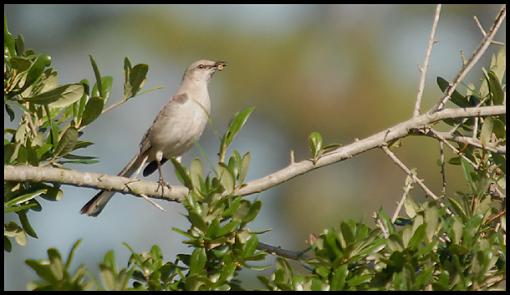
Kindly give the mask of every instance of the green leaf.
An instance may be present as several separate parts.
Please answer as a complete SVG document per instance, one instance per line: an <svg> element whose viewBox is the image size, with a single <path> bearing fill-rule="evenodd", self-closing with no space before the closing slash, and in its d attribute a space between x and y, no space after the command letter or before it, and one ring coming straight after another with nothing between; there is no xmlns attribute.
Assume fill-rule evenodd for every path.
<svg viewBox="0 0 510 295"><path fill-rule="evenodd" d="M189 169L191 181L194 188L199 188L200 186L200 179L202 178L203 172L203 168L200 159L196 158L191 162L190 167L190 169Z"/></svg>
<svg viewBox="0 0 510 295"><path fill-rule="evenodd" d="M250 161L251 161L251 156L250 152L248 152L244 155L243 156L241 162L240 170L238 175L238 179L239 183L243 183L247 175Z"/></svg>
<svg viewBox="0 0 510 295"><path fill-rule="evenodd" d="M233 192L235 184L234 177L230 171L229 169L224 166L220 165L219 167L218 165L218 176L220 180L220 182L225 190L226 194L231 194Z"/></svg>
<svg viewBox="0 0 510 295"><path fill-rule="evenodd" d="M191 256L190 263L189 268L190 266L190 270L189 275L197 274L202 272L205 270L205 266L207 259L206 253L204 248L196 248L193 252Z"/></svg>
<svg viewBox="0 0 510 295"><path fill-rule="evenodd" d="M333 273L333 276L331 282L331 291L336 291L345 289L344 288L346 279L349 271L348 270L347 264L343 264L335 269Z"/></svg>
<svg viewBox="0 0 510 295"><path fill-rule="evenodd" d="M461 165L461 159L460 161L461 157L459 156L455 157L453 157L448 160L448 163L452 165Z"/></svg>
<svg viewBox="0 0 510 295"><path fill-rule="evenodd" d="M437 228L440 221L439 216L439 210L435 204L433 203L429 203L431 206L426 209L424 213L425 213L425 218L424 216L426 227L426 235L429 242L431 242L432 241Z"/></svg>
<svg viewBox="0 0 510 295"><path fill-rule="evenodd" d="M38 237L35 231L32 227L28 220L26 213L26 211L22 211L17 213L20 219L21 224L25 232L29 235L35 238L39 238Z"/></svg>
<svg viewBox="0 0 510 295"><path fill-rule="evenodd" d="M44 71L45 68L51 64L51 57L47 55L43 54L40 54L32 65L28 71L26 80L24 86L24 88L26 88L34 83L41 75Z"/></svg>
<svg viewBox="0 0 510 295"><path fill-rule="evenodd" d="M420 243L425 242L427 242L425 240L427 225L425 222L424 224L420 225L414 232L414 234L412 238L409 241L408 247L412 249L418 249L419 246L420 248Z"/></svg>
<svg viewBox="0 0 510 295"><path fill-rule="evenodd" d="M50 269L53 274L54 277L58 280L62 280L64 276L64 268L60 254L57 249L53 248L51 248L47 250L47 251L50 263Z"/></svg>
<svg viewBox="0 0 510 295"><path fill-rule="evenodd" d="M254 254L259 242L257 237L255 234L251 234L251 236L245 244L244 247L242 254L243 258L247 258L253 256L253 254Z"/></svg>
<svg viewBox="0 0 510 295"><path fill-rule="evenodd" d="M42 93L32 97L25 98L24 100L35 104L48 104L53 103L50 107L61 107L69 105L73 103L81 98L83 94L83 86L80 84L68 84L56 88L47 92Z"/></svg>
<svg viewBox="0 0 510 295"><path fill-rule="evenodd" d="M134 96L139 92L143 85L147 77L148 68L148 64L138 64L131 68L131 64L127 56L124 61L125 80L124 87L124 99L128 99Z"/></svg>
<svg viewBox="0 0 510 295"><path fill-rule="evenodd" d="M467 218L466 212L463 207L456 199L452 198L449 197L448 199L452 207L451 207L455 213L461 217L464 222L468 219Z"/></svg>
<svg viewBox="0 0 510 295"><path fill-rule="evenodd" d="M104 92L104 90L102 86L102 81L100 73L96 63L92 55L89 55L90 60L94 73L96 80L97 89L99 90L99 96L104 98L105 97Z"/></svg>
<svg viewBox="0 0 510 295"><path fill-rule="evenodd" d="M29 259L30 260L25 260L25 263L35 271L39 277L50 283L56 283L56 279L52 273L48 264L44 264L38 261Z"/></svg>
<svg viewBox="0 0 510 295"><path fill-rule="evenodd" d="M12 245L9 239L4 235L4 250L8 252L11 252L12 248Z"/></svg>
<svg viewBox="0 0 510 295"><path fill-rule="evenodd" d="M470 186L473 192L477 191L476 190L476 183L477 177L476 173L474 169L469 162L468 162L463 158L461 158L461 166L462 166L465 178Z"/></svg>
<svg viewBox="0 0 510 295"><path fill-rule="evenodd" d="M54 153L54 158L65 155L73 150L78 138L78 131L77 129L73 127L69 127L64 133L60 139Z"/></svg>
<svg viewBox="0 0 510 295"><path fill-rule="evenodd" d="M492 71L488 71L487 78L490 92L492 99L492 100L496 105L500 105L503 103L504 97L504 92L500 83L499 79L496 74Z"/></svg>
<svg viewBox="0 0 510 295"><path fill-rule="evenodd" d="M82 239L78 239L72 246L67 258L65 266L65 269L68 270L73 259L74 255L75 252L80 243L81 243Z"/></svg>
<svg viewBox="0 0 510 295"><path fill-rule="evenodd" d="M496 54L492 56L490 64L490 70L495 73L496 76L500 82L501 83L503 83L503 80L506 69L506 46L502 46Z"/></svg>
<svg viewBox="0 0 510 295"><path fill-rule="evenodd" d="M470 105L466 98L462 95L456 90L452 93L450 101L457 105L461 107L467 107ZM443 78L438 76L437 79L437 83L442 92L445 93L450 84L448 81Z"/></svg>
<svg viewBox="0 0 510 295"><path fill-rule="evenodd" d="M248 119L250 115L253 111L255 107L248 107L243 110L239 112L236 113L230 123L226 133L225 134L222 139L222 144L226 147L228 147L232 142L241 128L242 128Z"/></svg>
<svg viewBox="0 0 510 295"><path fill-rule="evenodd" d="M321 155L322 153L322 148L323 140L321 134L317 132L313 132L309 135L308 139L309 143L309 147L312 153L313 159L313 163L315 164Z"/></svg>
<svg viewBox="0 0 510 295"><path fill-rule="evenodd" d="M102 92L98 90L98 87L96 83L94 86L91 95L103 98L105 104L107 100L110 95L113 81L113 78L110 76L105 76L101 78L102 84L101 82ZM101 92L103 96L105 97L101 96Z"/></svg>
<svg viewBox="0 0 510 295"><path fill-rule="evenodd" d="M262 202L258 200L256 200L250 207L250 208L247 214L243 217L242 221L244 224L248 223L254 219L258 214L261 208L262 204Z"/></svg>
<svg viewBox="0 0 510 295"><path fill-rule="evenodd" d="M9 117L9 120L12 121L14 120L15 116L15 114L13 110L12 109L12 108L6 100L4 104L5 108L5 109Z"/></svg>
<svg viewBox="0 0 510 295"><path fill-rule="evenodd" d="M23 54L25 50L24 40L22 35L19 35L15 40L15 45L16 51L18 56L23 55Z"/></svg>
<svg viewBox="0 0 510 295"><path fill-rule="evenodd" d="M10 58L16 56L15 45L15 41L14 37L8 30L6 17L4 14L4 54L7 52Z"/></svg>
<svg viewBox="0 0 510 295"><path fill-rule="evenodd" d="M95 120L101 113L103 109L104 105L104 99L100 97L91 97L93 98L89 99L83 112L81 124L81 126L85 126L89 124Z"/></svg>
<svg viewBox="0 0 510 295"><path fill-rule="evenodd" d="M492 136L492 132L494 124L494 119L490 117L486 117L484 121L481 129L480 136L480 140L482 145L485 146L490 142Z"/></svg>
<svg viewBox="0 0 510 295"><path fill-rule="evenodd" d="M241 203L241 197L237 197L235 198L227 200L229 201L229 205L227 209L223 211L222 217L229 217L233 215L238 209Z"/></svg>
<svg viewBox="0 0 510 295"><path fill-rule="evenodd" d="M190 191L193 190L193 184L190 177L188 172L187 172L186 168L181 165L174 157L171 157L170 159L174 166L176 171L177 176L179 176L182 181L182 182Z"/></svg>
<svg viewBox="0 0 510 295"><path fill-rule="evenodd" d="M27 70L31 65L31 62L27 59L23 57L13 57L10 59L10 63L13 69L20 73Z"/></svg>
<svg viewBox="0 0 510 295"><path fill-rule="evenodd" d="M42 189L40 189L35 191L23 194L8 201L4 203L4 207L9 207L23 203L28 201L46 192L46 188Z"/></svg>

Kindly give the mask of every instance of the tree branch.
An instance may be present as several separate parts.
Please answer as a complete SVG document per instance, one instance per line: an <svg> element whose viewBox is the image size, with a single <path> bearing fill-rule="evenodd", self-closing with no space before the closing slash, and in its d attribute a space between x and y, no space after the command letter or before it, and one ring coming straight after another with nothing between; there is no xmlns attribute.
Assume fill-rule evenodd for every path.
<svg viewBox="0 0 510 295"><path fill-rule="evenodd" d="M420 67L421 75L418 89L413 117L417 117L420 113L420 109L421 101L423 94L427 71L431 54L432 48L435 42L435 35L440 15L441 9L441 4L437 4L436 6L434 18L432 27L427 48L423 65Z"/></svg>
<svg viewBox="0 0 510 295"><path fill-rule="evenodd" d="M428 129L423 132L418 133L415 135L421 135L430 137L441 140L442 139L459 143L469 145L495 153L502 154L506 154L506 145L502 145L490 144L483 145L479 140L471 137L450 134L449 132L443 132L435 131L435 129L433 133L431 129Z"/></svg>
<svg viewBox="0 0 510 295"><path fill-rule="evenodd" d="M431 197L438 202L441 207L445 208L445 209L448 214L452 214L450 210L446 207L439 197L432 192L423 182L422 180L417 177L415 173L408 168L404 163L399 160L393 152L391 152L387 146L382 146L383 151L392 159L394 163L398 166L408 175L424 190L427 195Z"/></svg>
<svg viewBox="0 0 510 295"><path fill-rule="evenodd" d="M387 143L411 135L416 135L415 129L426 127L430 124L448 118L459 118L485 116L502 115L506 114L506 106L490 106L471 108L454 108L446 109L433 113L428 113L415 117L368 137L328 152L322 155L315 164L309 159L293 163L282 169L264 177L248 182L234 193L241 195L248 195L264 191L300 175L304 174L318 168L348 159L358 154L365 152L374 148L383 146ZM158 182L147 181L103 174L48 167L18 166L4 165L4 181L12 181L47 182L109 190L126 194L140 195L144 194L148 197L179 202L187 194L188 189L182 186L173 186L162 194L161 190L157 191Z"/></svg>
<svg viewBox="0 0 510 295"><path fill-rule="evenodd" d="M506 14L506 5L503 5L494 21L493 25L489 31L484 37L480 43L479 47L475 51L471 57L458 73L454 80L448 87L444 96L440 99L439 103L434 106L429 112L434 112L438 110L441 110L448 101L458 85L481 57L484 53L490 44L501 25L504 21Z"/></svg>

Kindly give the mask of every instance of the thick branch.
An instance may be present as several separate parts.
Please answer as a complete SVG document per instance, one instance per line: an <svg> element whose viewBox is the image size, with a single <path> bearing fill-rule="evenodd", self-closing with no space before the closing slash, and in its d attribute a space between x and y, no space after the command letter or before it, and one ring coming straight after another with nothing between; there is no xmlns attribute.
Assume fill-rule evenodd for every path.
<svg viewBox="0 0 510 295"><path fill-rule="evenodd" d="M173 201L180 202L181 198L187 194L187 188L180 186L172 186L170 190L165 190L162 196L160 188L157 192L158 182L144 181L117 176L113 176L99 173L81 172L73 170L49 167L20 166L4 165L4 181L14 181L45 182L72 185L74 186L96 188L131 194L139 196L144 195L148 197Z"/></svg>
<svg viewBox="0 0 510 295"><path fill-rule="evenodd" d="M264 177L248 182L235 193L239 195L248 195L264 191L309 171L348 159L358 154L365 152L374 148L383 146L387 143L416 133L411 130L425 127L432 123L448 118L458 118L501 115L506 113L506 106L485 106L487 107L467 108L463 109L459 108L445 109L432 114L428 113L415 117L361 140L356 141L346 146L340 147L321 156L314 165L310 159L293 163L282 169ZM161 194L161 190L157 191L157 182L137 180L116 176L48 167L19 166L5 165L4 170L4 181L12 181L47 182L102 189L137 195L144 194L149 197L153 198L179 202L188 192L187 188L180 186L175 186Z"/></svg>
<svg viewBox="0 0 510 295"><path fill-rule="evenodd" d="M420 128L443 119L484 116L501 115L506 113L506 106L488 106L490 107L470 108L464 109L458 108L446 109L432 114L428 113L413 118L366 138L336 149L323 155L315 164L310 160L306 160L294 163L286 167L267 176L249 182L237 192L241 195L247 195L267 190L272 187L315 169L335 163L352 157L361 153L383 145L387 142L390 142L408 136L413 129Z"/></svg>

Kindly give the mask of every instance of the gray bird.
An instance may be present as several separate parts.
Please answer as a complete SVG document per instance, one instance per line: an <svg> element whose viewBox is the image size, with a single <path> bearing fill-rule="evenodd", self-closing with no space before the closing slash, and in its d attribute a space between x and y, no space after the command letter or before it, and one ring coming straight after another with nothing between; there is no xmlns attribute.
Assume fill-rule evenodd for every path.
<svg viewBox="0 0 510 295"><path fill-rule="evenodd" d="M198 140L206 126L210 112L210 100L207 86L213 74L218 70L222 70L227 64L223 61L199 60L190 65L184 73L181 84L176 93L161 110L150 127L142 138L139 151L132 159L118 174L119 176L130 177L135 171L139 172L145 163L149 163L143 171L144 176L152 174L156 169L159 173L160 183L163 189L164 183L161 171L161 165L172 157L179 157L192 147L193 143ZM80 213L92 216L98 216L115 192L102 190L83 206Z"/></svg>

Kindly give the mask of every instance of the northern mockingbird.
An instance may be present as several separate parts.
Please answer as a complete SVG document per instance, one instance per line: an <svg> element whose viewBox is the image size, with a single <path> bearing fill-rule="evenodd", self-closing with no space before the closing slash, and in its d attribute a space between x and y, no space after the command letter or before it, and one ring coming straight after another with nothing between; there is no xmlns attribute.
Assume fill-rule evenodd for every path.
<svg viewBox="0 0 510 295"><path fill-rule="evenodd" d="M149 163L143 171L144 176L150 175L157 169L159 173L159 181L163 190L164 184L160 166L171 157L179 157L192 147L193 143L199 139L207 123L210 110L210 100L207 85L213 74L218 70L222 70L226 63L222 61L198 60L190 65L184 73L181 84L176 93L161 110L150 127L142 138L139 151L132 159L118 174L120 176L129 177L137 170L136 177L145 163ZM80 213L97 217L115 192L102 190L83 206Z"/></svg>

